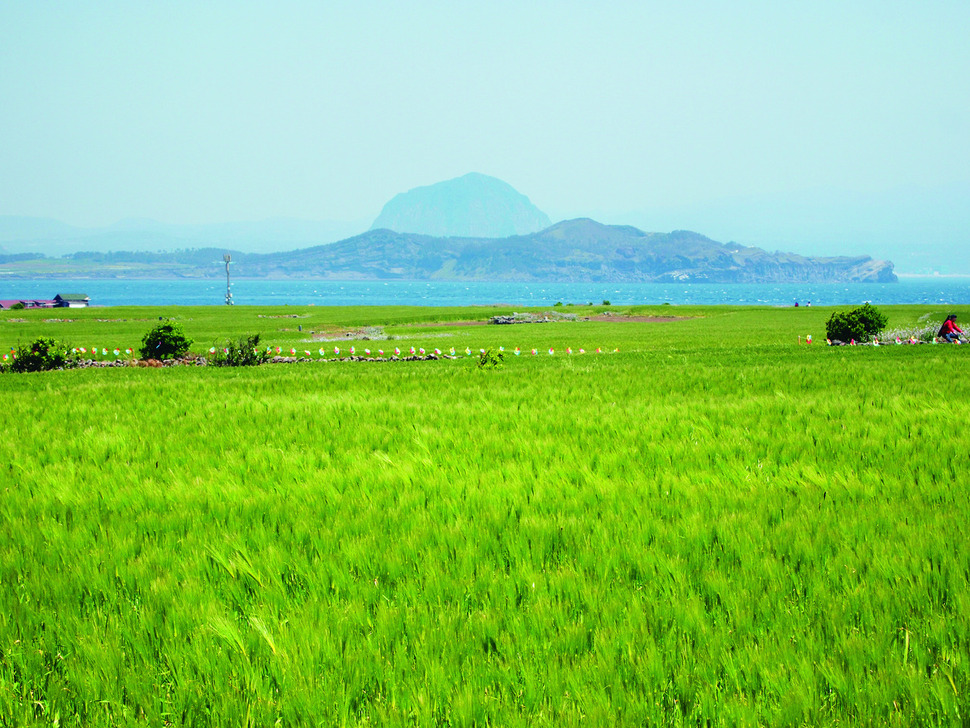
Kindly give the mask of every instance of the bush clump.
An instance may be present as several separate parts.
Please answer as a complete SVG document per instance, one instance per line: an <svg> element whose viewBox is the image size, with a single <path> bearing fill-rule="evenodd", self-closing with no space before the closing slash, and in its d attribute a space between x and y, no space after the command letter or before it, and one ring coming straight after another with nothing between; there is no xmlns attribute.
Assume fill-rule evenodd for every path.
<svg viewBox="0 0 970 728"><path fill-rule="evenodd" d="M269 354L259 348L260 334L254 334L247 337L242 337L237 342L227 341L224 347L215 353L210 363L216 366L238 367L245 366L257 366L266 362Z"/></svg>
<svg viewBox="0 0 970 728"><path fill-rule="evenodd" d="M875 336L885 328L888 322L888 318L867 302L862 306L849 311L834 311L826 323L826 335L828 339L846 342L851 340L866 341Z"/></svg>
<svg viewBox="0 0 970 728"><path fill-rule="evenodd" d="M497 352L494 352L490 349L479 352L478 369L489 369L501 366L504 359L504 355L501 351Z"/></svg>
<svg viewBox="0 0 970 728"><path fill-rule="evenodd" d="M187 352L192 343L185 335L180 324L172 320L167 320L157 325L143 336L140 354L142 359L166 359L183 357Z"/></svg>
<svg viewBox="0 0 970 728"><path fill-rule="evenodd" d="M40 337L30 344L18 346L14 357L9 367L10 371L17 373L45 371L59 369L65 367L68 363L67 347L58 343L54 338Z"/></svg>

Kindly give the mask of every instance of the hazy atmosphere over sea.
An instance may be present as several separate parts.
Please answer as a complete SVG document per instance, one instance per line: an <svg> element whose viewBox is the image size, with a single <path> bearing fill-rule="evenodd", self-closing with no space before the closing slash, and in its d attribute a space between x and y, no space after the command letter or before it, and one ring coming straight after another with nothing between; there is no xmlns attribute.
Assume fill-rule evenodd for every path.
<svg viewBox="0 0 970 728"><path fill-rule="evenodd" d="M812 255L864 255L893 260L899 273L970 273L970 49L970 4L960 0L927 3L619 2L514 2L42 3L13 0L0 6L0 216L48 218L77 226L100 227L140 218L184 226L284 218L312 222L336 238L368 230L386 202L403 191L473 172L496 176L524 194L553 221L581 217L653 231L694 230L717 240Z"/></svg>

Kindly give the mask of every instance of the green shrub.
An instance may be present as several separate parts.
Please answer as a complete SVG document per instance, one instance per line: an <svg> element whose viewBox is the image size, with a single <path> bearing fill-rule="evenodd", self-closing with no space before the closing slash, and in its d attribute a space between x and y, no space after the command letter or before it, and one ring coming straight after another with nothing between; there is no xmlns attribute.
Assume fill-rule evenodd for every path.
<svg viewBox="0 0 970 728"><path fill-rule="evenodd" d="M192 341L185 336L180 324L170 319L157 325L143 337L140 353L142 359L162 359L177 358L183 356L187 353Z"/></svg>
<svg viewBox="0 0 970 728"><path fill-rule="evenodd" d="M480 352L478 363L478 368L483 369L494 368L502 365L504 358L504 354L500 351L496 353L489 349Z"/></svg>
<svg viewBox="0 0 970 728"><path fill-rule="evenodd" d="M610 306L611 304L610 300L606 299L603 299L601 305L606 306Z"/></svg>
<svg viewBox="0 0 970 728"><path fill-rule="evenodd" d="M12 305L9 310L23 310L25 309L25 305L23 303L19 302Z"/></svg>
<svg viewBox="0 0 970 728"><path fill-rule="evenodd" d="M884 329L888 322L888 318L868 303L850 311L834 311L826 323L826 335L828 339L846 342L852 340L867 341Z"/></svg>
<svg viewBox="0 0 970 728"><path fill-rule="evenodd" d="M264 363L268 357L267 352L260 349L259 344L261 337L259 333L240 338L237 342L227 341L224 347L216 352L210 362L216 366L238 367L243 366L257 366Z"/></svg>
<svg viewBox="0 0 970 728"><path fill-rule="evenodd" d="M27 372L48 371L64 367L69 360L66 352L67 348L52 338L41 337L28 345L20 345L17 349L16 354L10 366L10 371L20 373Z"/></svg>

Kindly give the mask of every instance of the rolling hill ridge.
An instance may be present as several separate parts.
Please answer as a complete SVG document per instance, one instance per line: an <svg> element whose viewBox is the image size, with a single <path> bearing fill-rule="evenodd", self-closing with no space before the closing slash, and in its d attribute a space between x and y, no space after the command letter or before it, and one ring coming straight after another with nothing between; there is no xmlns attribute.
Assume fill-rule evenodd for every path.
<svg viewBox="0 0 970 728"><path fill-rule="evenodd" d="M865 257L809 257L714 241L696 232L649 233L630 226L605 225L589 219L565 220L535 233L501 238L441 237L377 229L333 243L284 252L260 254L232 251L235 276L264 278L540 281L766 283L795 282L895 282L893 263ZM223 247L159 253L133 252L94 253L82 251L51 262L44 275L102 277L218 277L224 275ZM7 277L35 277L39 261L8 261L2 270Z"/></svg>

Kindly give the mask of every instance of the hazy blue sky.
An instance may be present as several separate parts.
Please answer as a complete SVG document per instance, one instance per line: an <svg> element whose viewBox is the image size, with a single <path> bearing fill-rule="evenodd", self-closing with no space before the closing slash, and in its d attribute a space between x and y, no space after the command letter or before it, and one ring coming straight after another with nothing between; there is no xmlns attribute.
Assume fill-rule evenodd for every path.
<svg viewBox="0 0 970 728"><path fill-rule="evenodd" d="M966 0L795 2L503 2L394 2L57 2L6 0L0 4L0 214L47 216L77 224L98 225L133 216L183 223L289 217L322 220L371 220L395 193L476 170L508 181L554 219L584 215L654 229L691 228L719 238L760 244L836 240L846 232L877 237L887 214L900 225L937 224L952 239L970 226L970 2Z"/></svg>

